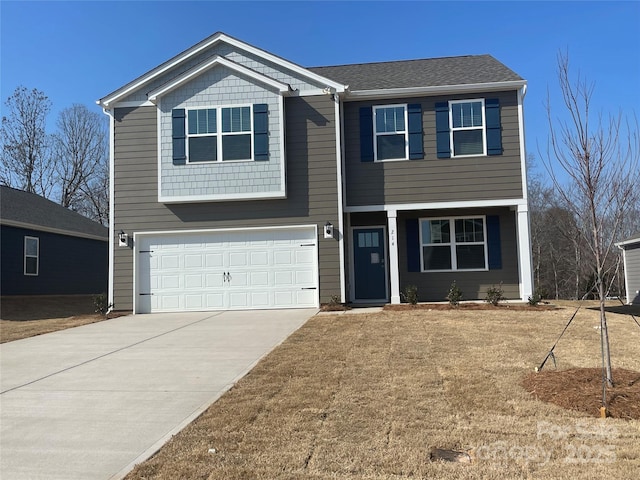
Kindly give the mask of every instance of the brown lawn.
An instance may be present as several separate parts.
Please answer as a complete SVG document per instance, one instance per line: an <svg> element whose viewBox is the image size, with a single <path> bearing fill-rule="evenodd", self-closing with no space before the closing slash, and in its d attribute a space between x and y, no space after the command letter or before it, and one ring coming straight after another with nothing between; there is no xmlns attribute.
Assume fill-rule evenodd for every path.
<svg viewBox="0 0 640 480"><path fill-rule="evenodd" d="M8 342L100 321L119 315L111 314L107 317L95 313L93 297L88 295L79 295L77 296L25 296L3 297L0 301L0 343Z"/></svg>
<svg viewBox="0 0 640 480"><path fill-rule="evenodd" d="M231 390L174 438L151 459L135 468L126 479L408 479L427 478L450 479L515 479L636 478L640 467L640 420L596 419L600 405L597 393L588 412L578 412L539 400L522 388L523 379L539 365L573 311L570 307L544 311L480 310L431 311L427 309L366 314L320 315L313 318L261 362ZM600 366L598 312L582 309L555 350L559 371ZM614 367L640 372L640 329L628 315L608 315ZM468 452L472 463L468 464L428 460L433 447ZM549 363L541 373L554 369Z"/></svg>

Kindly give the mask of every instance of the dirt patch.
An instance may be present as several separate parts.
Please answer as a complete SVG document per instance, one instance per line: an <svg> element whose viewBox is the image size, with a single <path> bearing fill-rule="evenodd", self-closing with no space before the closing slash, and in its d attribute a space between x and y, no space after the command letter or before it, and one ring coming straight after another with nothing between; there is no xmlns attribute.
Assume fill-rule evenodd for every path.
<svg viewBox="0 0 640 480"><path fill-rule="evenodd" d="M600 416L599 408L602 404L602 370L598 368L575 368L558 371L551 370L527 374L522 383L523 387L537 399L557 405L566 409L582 412L592 416ZM614 387L606 389L607 409L608 415L613 418L628 419L640 419L640 372L618 368L611 371L614 381Z"/></svg>

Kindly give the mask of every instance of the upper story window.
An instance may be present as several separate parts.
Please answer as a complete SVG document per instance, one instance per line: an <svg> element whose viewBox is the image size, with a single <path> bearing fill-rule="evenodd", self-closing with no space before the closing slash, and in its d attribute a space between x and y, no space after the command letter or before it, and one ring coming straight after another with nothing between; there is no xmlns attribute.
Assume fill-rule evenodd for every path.
<svg viewBox="0 0 640 480"><path fill-rule="evenodd" d="M24 238L24 275L35 276L39 275L39 238L26 236Z"/></svg>
<svg viewBox="0 0 640 480"><path fill-rule="evenodd" d="M200 109L191 109L187 111L187 124L188 150L187 155L189 163L196 162L240 160L252 160L252 140L253 136L252 113L252 106L241 106L237 107L223 107Z"/></svg>
<svg viewBox="0 0 640 480"><path fill-rule="evenodd" d="M453 148L453 156L486 155L486 142L484 114L484 100L473 100L471 101L453 101L449 102L451 119L451 144Z"/></svg>
<svg viewBox="0 0 640 480"><path fill-rule="evenodd" d="M407 112L406 105L392 105L388 106L379 106L373 108L374 122L374 136L375 160L407 159L408 138L407 121L406 116Z"/></svg>
<svg viewBox="0 0 640 480"><path fill-rule="evenodd" d="M422 271L482 270L486 270L488 266L487 259L487 238L485 226L485 217L470 217L460 218L455 217L451 218L420 219L421 257Z"/></svg>
<svg viewBox="0 0 640 480"><path fill-rule="evenodd" d="M435 106L437 157L441 158L494 155L503 155L500 103L498 99L477 99L454 100L446 102L437 102Z"/></svg>

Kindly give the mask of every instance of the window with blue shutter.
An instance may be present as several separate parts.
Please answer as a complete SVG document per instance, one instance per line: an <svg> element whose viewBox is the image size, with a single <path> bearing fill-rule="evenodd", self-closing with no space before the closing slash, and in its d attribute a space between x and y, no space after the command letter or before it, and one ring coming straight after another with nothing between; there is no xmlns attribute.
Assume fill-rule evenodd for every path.
<svg viewBox="0 0 640 480"><path fill-rule="evenodd" d="M361 162L374 162L373 132L373 118L372 107L361 107L359 111L360 125L360 146Z"/></svg>
<svg viewBox="0 0 640 480"><path fill-rule="evenodd" d="M268 104L263 104L190 109L173 109L172 115L173 165L183 165L187 163L244 160L248 161L252 160L263 161L269 159Z"/></svg>
<svg viewBox="0 0 640 480"><path fill-rule="evenodd" d="M486 129L487 151L487 155L499 155L503 154L501 136L501 121L499 101L498 99L485 99L485 106Z"/></svg>
<svg viewBox="0 0 640 480"><path fill-rule="evenodd" d="M449 106L447 102L435 103L436 125L437 158L451 158L450 139L449 114Z"/></svg>
<svg viewBox="0 0 640 480"><path fill-rule="evenodd" d="M407 106L408 116L408 131L409 153L409 159L420 159L424 158L423 138L422 121L422 108L420 104L411 104Z"/></svg>
<svg viewBox="0 0 640 480"><path fill-rule="evenodd" d="M420 251L419 224L419 220L417 219L408 219L405 224L406 230L407 262L407 268L408 272L421 272L420 260L421 256Z"/></svg>
<svg viewBox="0 0 640 480"><path fill-rule="evenodd" d="M474 100L459 100L435 103L436 120L437 154L438 158L444 158L468 156L502 155L500 107L498 99L476 99Z"/></svg>
<svg viewBox="0 0 640 480"><path fill-rule="evenodd" d="M501 248L500 227L499 216L497 215L490 215L486 217L487 240L488 262L488 269L502 269Z"/></svg>
<svg viewBox="0 0 640 480"><path fill-rule="evenodd" d="M184 165L186 162L186 143L185 120L185 109L174 109L172 112L172 157L174 165Z"/></svg>
<svg viewBox="0 0 640 480"><path fill-rule="evenodd" d="M259 161L265 161L269 159L269 146L268 123L268 104L256 104L254 107L254 160Z"/></svg>

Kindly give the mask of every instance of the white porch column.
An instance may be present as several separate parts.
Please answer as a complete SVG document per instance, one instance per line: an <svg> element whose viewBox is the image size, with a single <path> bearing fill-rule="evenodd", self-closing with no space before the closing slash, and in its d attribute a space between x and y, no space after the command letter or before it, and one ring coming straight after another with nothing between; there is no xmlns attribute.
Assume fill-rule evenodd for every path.
<svg viewBox="0 0 640 480"><path fill-rule="evenodd" d="M399 268L397 240L397 211L393 210L387 211L388 217L388 246L389 268L390 288L391 304L400 304Z"/></svg>
<svg viewBox="0 0 640 480"><path fill-rule="evenodd" d="M518 261L520 276L520 293L522 301L527 301L529 297L533 294L533 276L532 259L530 239L530 228L528 211L528 207L525 203L517 206L516 220L516 224L518 240Z"/></svg>

